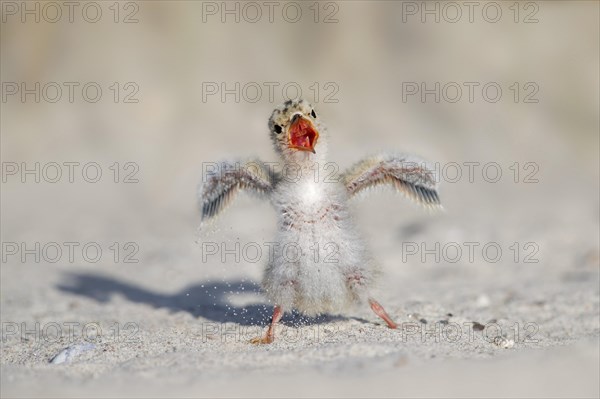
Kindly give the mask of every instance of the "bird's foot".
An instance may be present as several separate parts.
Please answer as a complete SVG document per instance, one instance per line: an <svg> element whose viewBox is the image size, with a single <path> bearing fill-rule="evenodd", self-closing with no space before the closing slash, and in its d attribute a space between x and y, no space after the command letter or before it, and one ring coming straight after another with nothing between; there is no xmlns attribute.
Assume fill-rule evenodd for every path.
<svg viewBox="0 0 600 399"><path fill-rule="evenodd" d="M397 329L397 325L391 318L387 313L383 307L375 300L371 298L370 297L369 302L371 308L379 317L385 321L389 328L393 329Z"/></svg>
<svg viewBox="0 0 600 399"><path fill-rule="evenodd" d="M274 336L272 335L267 335L260 337L256 337L250 340L249 343L255 345L259 345L270 344L274 342Z"/></svg>
<svg viewBox="0 0 600 399"><path fill-rule="evenodd" d="M275 306L272 319L267 331L265 335L261 337L256 337L250 340L249 343L256 345L270 344L274 341L275 331L275 327L282 317L284 312L280 306Z"/></svg>

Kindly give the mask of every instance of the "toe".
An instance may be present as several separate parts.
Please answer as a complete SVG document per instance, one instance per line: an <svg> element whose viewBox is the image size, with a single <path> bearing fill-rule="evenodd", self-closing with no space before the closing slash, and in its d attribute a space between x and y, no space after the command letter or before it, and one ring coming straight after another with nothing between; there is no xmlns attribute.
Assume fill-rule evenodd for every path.
<svg viewBox="0 0 600 399"><path fill-rule="evenodd" d="M270 344L274 341L274 337L272 336L265 336L261 337L255 337L248 342L254 345Z"/></svg>

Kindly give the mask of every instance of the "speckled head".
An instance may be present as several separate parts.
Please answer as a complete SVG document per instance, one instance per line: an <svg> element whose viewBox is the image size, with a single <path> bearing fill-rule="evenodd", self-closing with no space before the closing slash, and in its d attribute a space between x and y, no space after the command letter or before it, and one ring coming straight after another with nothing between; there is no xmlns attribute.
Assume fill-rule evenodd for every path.
<svg viewBox="0 0 600 399"><path fill-rule="evenodd" d="M275 109L270 118L268 124L271 136L275 146L276 151L285 156L291 155L297 152L306 152L314 154L318 152L318 147L320 132L320 125L317 119L317 115L311 104L306 101L301 99L289 100Z"/></svg>

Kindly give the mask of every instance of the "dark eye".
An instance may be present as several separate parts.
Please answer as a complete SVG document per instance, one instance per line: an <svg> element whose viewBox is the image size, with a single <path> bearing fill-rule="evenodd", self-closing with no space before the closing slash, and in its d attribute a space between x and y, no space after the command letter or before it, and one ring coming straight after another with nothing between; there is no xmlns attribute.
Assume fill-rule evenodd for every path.
<svg viewBox="0 0 600 399"><path fill-rule="evenodd" d="M314 118L318 117L317 116L314 110L311 111L311 116Z"/></svg>
<svg viewBox="0 0 600 399"><path fill-rule="evenodd" d="M282 132L282 127L278 125L274 125L274 129L277 134L278 132L278 134Z"/></svg>

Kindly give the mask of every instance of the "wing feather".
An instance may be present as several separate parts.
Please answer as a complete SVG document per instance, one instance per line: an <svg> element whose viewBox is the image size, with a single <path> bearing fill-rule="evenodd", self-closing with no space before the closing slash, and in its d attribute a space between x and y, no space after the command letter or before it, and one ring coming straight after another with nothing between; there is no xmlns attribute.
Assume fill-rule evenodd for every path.
<svg viewBox="0 0 600 399"><path fill-rule="evenodd" d="M260 161L256 160L242 161L225 161L218 163L206 165L203 178L198 191L199 203L203 220L215 217L228 206L237 193L242 190L264 197L273 189L278 179L276 173Z"/></svg>
<svg viewBox="0 0 600 399"><path fill-rule="evenodd" d="M362 160L347 170L342 176L342 181L345 185L349 195L353 196L366 189L387 185L391 186L411 199L428 207L441 207L437 181L434 170L424 161L414 157L391 155L384 154Z"/></svg>

